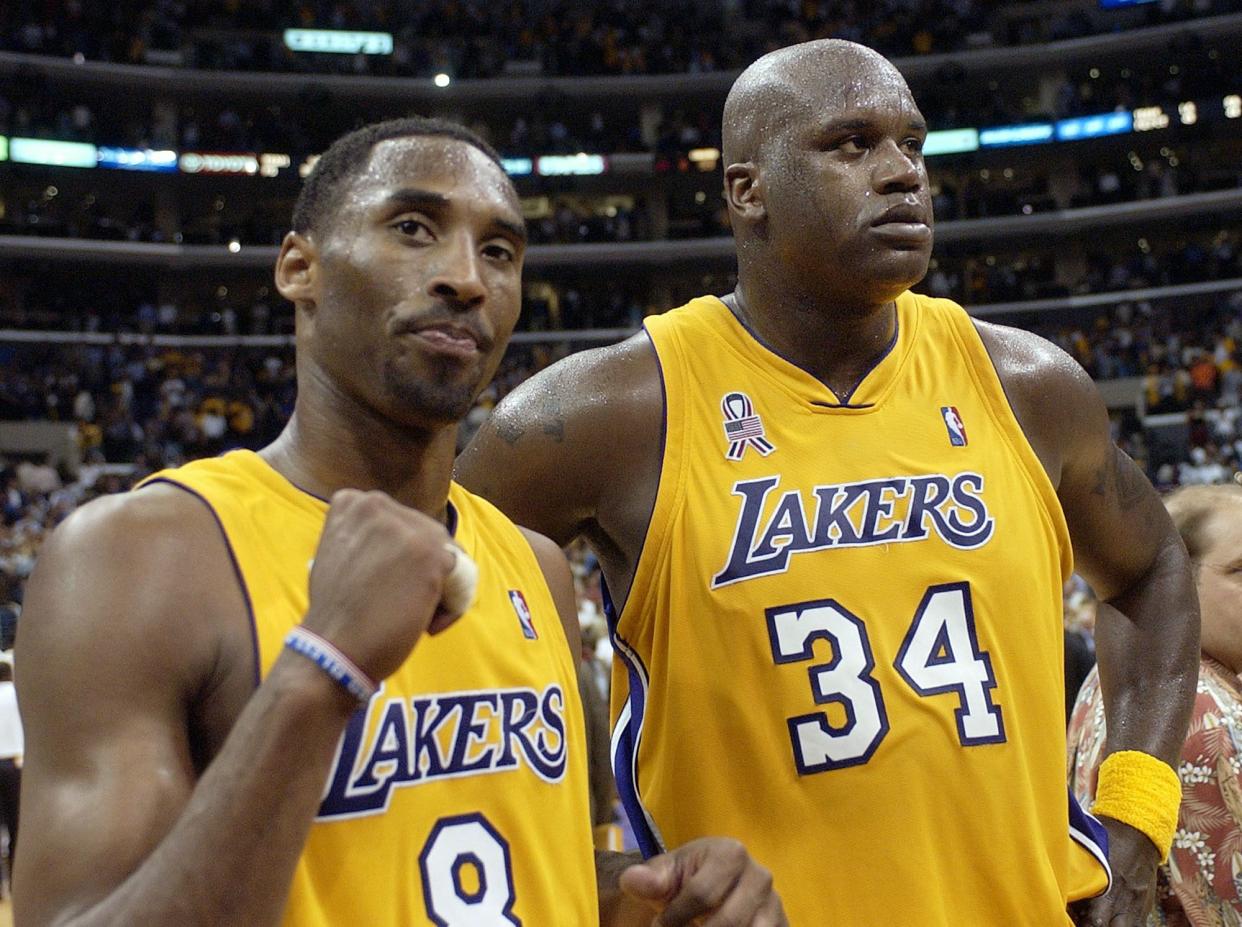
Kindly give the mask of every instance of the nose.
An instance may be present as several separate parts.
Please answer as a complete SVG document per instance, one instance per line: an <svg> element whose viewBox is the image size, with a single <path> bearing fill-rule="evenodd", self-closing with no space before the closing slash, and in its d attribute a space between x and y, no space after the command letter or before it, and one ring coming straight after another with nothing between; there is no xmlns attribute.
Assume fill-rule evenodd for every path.
<svg viewBox="0 0 1242 927"><path fill-rule="evenodd" d="M464 232L443 242L436 257L437 261L429 278L427 288L429 294L463 310L472 308L483 302L487 292L482 275L481 261L473 237Z"/></svg>
<svg viewBox="0 0 1242 927"><path fill-rule="evenodd" d="M918 156L912 156L902 149L895 140L890 139L881 144L880 156L877 160L873 178L874 187L880 194L915 192L919 190L923 183L923 173Z"/></svg>

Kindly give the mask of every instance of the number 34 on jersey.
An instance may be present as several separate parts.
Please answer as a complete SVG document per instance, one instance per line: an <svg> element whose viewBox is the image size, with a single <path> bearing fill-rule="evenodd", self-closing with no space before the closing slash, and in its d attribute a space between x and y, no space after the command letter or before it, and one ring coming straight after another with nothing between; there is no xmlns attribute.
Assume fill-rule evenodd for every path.
<svg viewBox="0 0 1242 927"><path fill-rule="evenodd" d="M833 598L776 606L765 611L772 654L777 665L813 661L815 641L825 640L833 651L830 661L811 665L808 670L812 698L816 705L839 704L844 710L844 721L834 724L823 710L787 719L797 771L804 775L867 763L890 730L882 689L872 674L876 664L864 621ZM993 703L990 691L996 687L990 656L979 648L969 583L961 582L929 586L918 605L893 665L906 684L920 697L956 696L959 705L955 713L959 742L967 747L1006 741L1001 707Z"/></svg>

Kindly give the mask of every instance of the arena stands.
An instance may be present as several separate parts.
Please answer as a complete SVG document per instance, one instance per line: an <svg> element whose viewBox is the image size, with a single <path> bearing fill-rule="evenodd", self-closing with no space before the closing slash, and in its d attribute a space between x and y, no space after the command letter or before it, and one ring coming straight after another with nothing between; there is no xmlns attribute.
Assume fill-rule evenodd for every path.
<svg viewBox="0 0 1242 927"><path fill-rule="evenodd" d="M58 1L6 4L0 12L0 410L5 435L0 573L21 580L43 533L77 503L169 462L269 440L291 404L291 312L271 289L271 266L301 177L329 139L359 122L414 112L455 118L481 131L500 149L520 191L532 238L518 341L468 426L523 377L572 350L620 338L654 313L699 293L732 287L732 251L720 198L719 110L736 69L769 48L833 34L864 41L897 58L934 129L928 148L938 221L936 256L922 290L962 300L983 318L1029 327L1061 344L1097 378L1115 414L1118 439L1161 485L1227 477L1239 468L1242 199L1242 4L1234 0L1159 3L1109 11L1087 0L1043 3L930 0L868 4L763 0L490 4L467 0L417 5L301 2L288 18L283 4L127 0L109 5ZM360 45L348 53L300 50L285 29L387 34L390 51Z"/></svg>
<svg viewBox="0 0 1242 927"><path fill-rule="evenodd" d="M860 41L894 57L1063 40L1238 10L1237 0L1176 0L1131 11L1105 13L1082 4L1067 4L1052 15L1038 3L991 4L977 0L925 0L869 4L756 0L728 4L615 0L584 5L555 0L534 0L508 5L442 1L410 7L395 3L355 5L302 1L293 10L272 0L242 4L207 2L177 4L132 0L104 7L65 0L51 3L14 3L0 17L0 35L7 50L111 62L215 69L418 76L447 72L459 77L493 77L534 72L548 75L651 74L736 70L772 47L833 35ZM363 32L387 36L386 55L299 51L283 34L289 28Z"/></svg>

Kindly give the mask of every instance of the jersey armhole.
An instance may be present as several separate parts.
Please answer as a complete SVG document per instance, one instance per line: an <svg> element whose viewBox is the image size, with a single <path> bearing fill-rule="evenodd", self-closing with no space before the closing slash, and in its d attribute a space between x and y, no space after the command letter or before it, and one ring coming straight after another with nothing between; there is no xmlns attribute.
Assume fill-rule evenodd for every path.
<svg viewBox="0 0 1242 927"><path fill-rule="evenodd" d="M959 306L957 312L950 314L949 326L960 349L969 362L966 367L993 420L1019 462L1029 484L1040 500L1046 526L1057 540L1060 551L1062 581L1068 580L1073 571L1073 553L1067 524L1055 489L1018 420L991 356L974 324L973 319Z"/></svg>
<svg viewBox="0 0 1242 927"><path fill-rule="evenodd" d="M179 489L200 502L211 515L218 529L245 605L250 631L254 672L253 684L257 688L261 681L261 659L259 647L256 617L249 588L232 542L225 527L223 518L215 506L203 493L192 487L167 475L156 475L140 483L135 489L139 489L156 484L163 484Z"/></svg>
<svg viewBox="0 0 1242 927"><path fill-rule="evenodd" d="M635 564L633 575L624 605L612 623L614 634L625 637L626 618L639 610L631 605L637 598L647 596L672 543L672 528L685 498L686 436L684 405L670 403L670 378L673 392L679 390L687 381L685 354L678 331L663 317L655 316L644 323L655 359L661 392L661 409L660 466L651 514Z"/></svg>

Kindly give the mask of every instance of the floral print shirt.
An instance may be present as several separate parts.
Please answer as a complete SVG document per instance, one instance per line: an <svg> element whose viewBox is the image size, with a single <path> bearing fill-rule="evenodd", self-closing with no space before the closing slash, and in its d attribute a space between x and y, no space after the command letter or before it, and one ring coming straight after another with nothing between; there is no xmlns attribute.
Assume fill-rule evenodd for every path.
<svg viewBox="0 0 1242 927"><path fill-rule="evenodd" d="M1242 927L1242 684L1236 674L1207 656L1203 656L1188 736L1183 747L1178 771L1184 793L1170 858L1159 870L1156 910L1149 916L1148 927ZM1072 714L1068 737L1070 786L1084 807L1089 808L1095 793L1098 768L1103 756L1106 737L1103 702L1097 670L1093 669L1084 683Z"/></svg>

